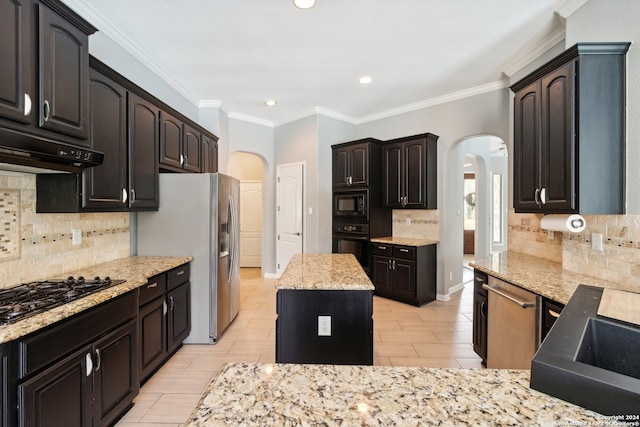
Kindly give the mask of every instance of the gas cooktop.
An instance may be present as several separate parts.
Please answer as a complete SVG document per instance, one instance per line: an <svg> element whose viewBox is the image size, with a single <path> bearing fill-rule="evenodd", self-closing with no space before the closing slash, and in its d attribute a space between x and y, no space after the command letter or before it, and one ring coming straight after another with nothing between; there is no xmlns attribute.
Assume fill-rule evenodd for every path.
<svg viewBox="0 0 640 427"><path fill-rule="evenodd" d="M58 280L48 280L28 283L13 287L0 290L0 325L10 324L69 302L118 284L125 282L125 280L113 280L108 277L87 279L81 276L77 278L70 276L66 279Z"/></svg>

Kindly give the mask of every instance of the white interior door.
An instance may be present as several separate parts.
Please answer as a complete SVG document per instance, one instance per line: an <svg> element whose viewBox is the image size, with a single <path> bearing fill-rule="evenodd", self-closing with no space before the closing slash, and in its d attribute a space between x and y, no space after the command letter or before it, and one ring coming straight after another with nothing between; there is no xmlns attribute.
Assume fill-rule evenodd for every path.
<svg viewBox="0 0 640 427"><path fill-rule="evenodd" d="M241 181L240 186L240 211L241 215L240 222L240 267L261 267L262 215L262 181Z"/></svg>
<svg viewBox="0 0 640 427"><path fill-rule="evenodd" d="M293 255L303 252L303 198L304 192L303 171L304 163L292 163L294 164L279 165L277 168L277 210L276 217L277 239L277 251L276 255L277 269L277 277L281 275Z"/></svg>

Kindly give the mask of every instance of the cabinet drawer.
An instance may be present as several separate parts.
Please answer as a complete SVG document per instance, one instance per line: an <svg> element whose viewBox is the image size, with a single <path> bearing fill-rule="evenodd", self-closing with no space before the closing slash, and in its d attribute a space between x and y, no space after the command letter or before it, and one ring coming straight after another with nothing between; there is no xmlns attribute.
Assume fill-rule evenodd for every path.
<svg viewBox="0 0 640 427"><path fill-rule="evenodd" d="M406 259L411 260L415 260L416 254L416 249L415 247L407 246L394 246L393 249L393 256L396 258Z"/></svg>
<svg viewBox="0 0 640 427"><path fill-rule="evenodd" d="M188 281L190 276L190 264L185 264L172 270L168 272L167 277L168 275L167 289L170 290Z"/></svg>
<svg viewBox="0 0 640 427"><path fill-rule="evenodd" d="M373 254L376 255L391 256L392 254L392 245L389 244L373 243Z"/></svg>
<svg viewBox="0 0 640 427"><path fill-rule="evenodd" d="M139 305L141 306L164 294L166 290L166 275L162 274L150 278L146 284L138 288L139 290Z"/></svg>

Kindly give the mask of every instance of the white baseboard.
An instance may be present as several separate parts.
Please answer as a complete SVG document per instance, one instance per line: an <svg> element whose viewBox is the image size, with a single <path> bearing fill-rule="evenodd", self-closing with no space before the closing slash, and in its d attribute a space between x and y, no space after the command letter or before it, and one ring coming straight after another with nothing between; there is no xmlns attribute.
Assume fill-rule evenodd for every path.
<svg viewBox="0 0 640 427"><path fill-rule="evenodd" d="M263 276L264 278L275 279L279 278L279 276L275 273L264 273Z"/></svg>
<svg viewBox="0 0 640 427"><path fill-rule="evenodd" d="M456 285L450 288L449 287L449 292L446 294L437 294L436 299L440 301L448 301L451 299L451 295L454 293L463 289L465 285L464 283L460 283Z"/></svg>

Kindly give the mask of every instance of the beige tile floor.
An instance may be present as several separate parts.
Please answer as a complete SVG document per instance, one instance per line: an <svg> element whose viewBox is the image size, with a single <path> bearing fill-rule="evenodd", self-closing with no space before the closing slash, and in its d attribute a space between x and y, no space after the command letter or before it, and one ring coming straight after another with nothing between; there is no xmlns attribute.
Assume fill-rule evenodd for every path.
<svg viewBox="0 0 640 427"><path fill-rule="evenodd" d="M260 269L242 269L241 304L238 316L216 345L185 345L155 374L142 386L133 408L119 421L117 427L177 427L182 425L196 405L210 379L225 362L234 361L273 363L275 358L275 280L260 278ZM463 290L456 293L448 302L436 301L419 308L374 296L374 365L481 368L480 360L473 351L471 344L473 290L468 283ZM473 279L468 269L464 274L465 280Z"/></svg>

